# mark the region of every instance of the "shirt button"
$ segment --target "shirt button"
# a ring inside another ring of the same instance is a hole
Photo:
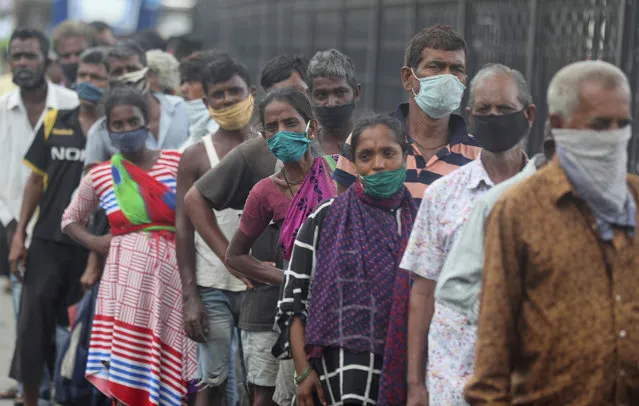
[[[621,330],[619,333],[619,337],[621,338],[625,338],[627,334],[626,330]]]
[[[617,294],[615,297],[615,299],[617,302],[621,302],[622,300],[622,299],[621,295]]]

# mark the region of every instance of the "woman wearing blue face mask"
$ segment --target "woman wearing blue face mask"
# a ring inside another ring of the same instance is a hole
[[[105,104],[107,130],[119,152],[109,161],[94,167],[83,179],[74,198],[63,216],[62,227],[64,232],[86,247],[107,256],[96,305],[85,377],[107,396],[123,405],[158,403],[179,406],[186,398],[189,382],[196,374],[195,343],[187,338],[182,327],[181,285],[175,253],[175,196],[177,172],[180,155],[177,151],[151,151],[144,146],[149,132],[148,108],[144,96],[130,87],[117,87],[111,92]],[[96,236],[88,232],[85,225],[89,216],[98,206],[106,211],[111,231],[107,236]]]
[[[407,318],[410,276],[398,268],[418,209],[404,184],[406,148],[401,124],[391,117],[379,115],[356,122],[351,139],[358,180],[339,196],[321,204],[307,219],[297,236],[291,262],[285,276],[286,281],[278,307],[277,323],[282,333],[274,352],[283,357],[291,356],[295,363],[297,391],[296,404],[304,406],[324,404],[395,405],[407,404],[405,382]]]

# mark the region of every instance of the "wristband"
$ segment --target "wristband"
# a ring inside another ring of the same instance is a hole
[[[295,384],[297,385],[301,384],[310,374],[312,371],[312,366],[309,365],[305,371],[302,374],[298,376],[296,371],[295,374],[295,378],[294,376]]]

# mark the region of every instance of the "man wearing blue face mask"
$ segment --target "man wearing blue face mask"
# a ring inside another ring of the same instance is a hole
[[[468,163],[477,157],[480,150],[475,139],[469,135],[462,117],[454,113],[460,106],[467,78],[466,67],[468,52],[466,43],[462,37],[448,26],[435,25],[419,32],[410,41],[406,49],[404,65],[401,71],[402,84],[409,97],[409,102],[400,105],[392,115],[403,124],[409,146],[407,153],[407,168],[405,184],[418,205],[428,185],[457,168]],[[339,161],[334,176],[342,192],[357,179],[349,141],[347,139],[342,158]]]
[[[73,109],[51,109],[47,111],[31,146],[24,157],[24,163],[32,172],[25,187],[18,223],[12,240],[9,258],[12,273],[18,278],[24,280],[18,325],[17,345],[12,366],[11,375],[24,383],[25,405],[37,405],[38,389],[42,375],[41,365],[45,363],[51,368],[55,359],[54,331],[56,325],[68,326],[67,307],[77,302],[82,296],[80,278],[85,268],[88,252],[62,233],[60,229],[61,218],[83,173],[86,135],[100,115],[100,101],[107,82],[107,63],[105,54],[101,50],[93,49],[85,52],[80,59],[77,81],[74,85],[80,99],[80,105]],[[28,252],[25,244],[27,227],[36,209],[40,209]],[[19,264],[27,267],[23,276],[19,270]]]

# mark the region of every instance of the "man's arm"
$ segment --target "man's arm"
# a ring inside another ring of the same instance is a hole
[[[188,216],[184,202],[184,197],[197,178],[198,172],[198,162],[197,149],[200,145],[196,144],[186,149],[180,160],[177,178],[176,205],[176,249],[178,265],[182,283],[184,310],[184,324],[187,335],[196,342],[205,342],[208,334],[206,311],[198,292],[196,280],[195,262],[196,254],[194,238],[195,238],[194,228]]]
[[[32,172],[25,186],[19,220],[11,244],[9,259],[11,271],[19,280],[23,279],[18,270],[18,261],[25,261],[27,252],[25,244],[26,229],[34,214],[38,206],[44,190],[44,178],[42,174]]]
[[[25,186],[20,214],[11,245],[9,257],[11,272],[19,279],[21,279],[18,269],[18,262],[26,260],[27,251],[25,245],[25,237],[27,227],[32,218],[44,192],[44,180],[50,159],[50,148],[47,142],[48,136],[55,124],[57,117],[57,110],[50,110],[44,115],[43,122],[22,162],[32,170]]]
[[[427,362],[427,355],[428,335],[430,326],[434,312],[434,294],[436,282],[416,275],[410,296],[408,326],[407,353],[407,369],[408,405],[428,405],[428,393],[425,384],[425,373]]]
[[[516,352],[517,337],[516,330],[517,316],[521,308],[522,290],[522,263],[519,259],[523,253],[520,247],[515,215],[511,214],[514,205],[513,200],[499,201],[488,220],[485,238],[485,256],[483,272],[483,282],[475,358],[475,371],[465,390],[465,398],[473,405],[511,405],[511,380],[513,356]]]
[[[435,187],[426,191],[419,209],[401,265],[402,268],[411,272],[415,275],[416,279],[411,291],[409,313],[409,322],[407,346],[407,362],[408,406],[428,405],[428,395],[425,384],[425,372],[428,361],[428,333],[434,312],[434,297],[435,287],[446,258],[446,252],[443,246],[445,238],[440,224],[442,201],[448,195],[439,188]]]

